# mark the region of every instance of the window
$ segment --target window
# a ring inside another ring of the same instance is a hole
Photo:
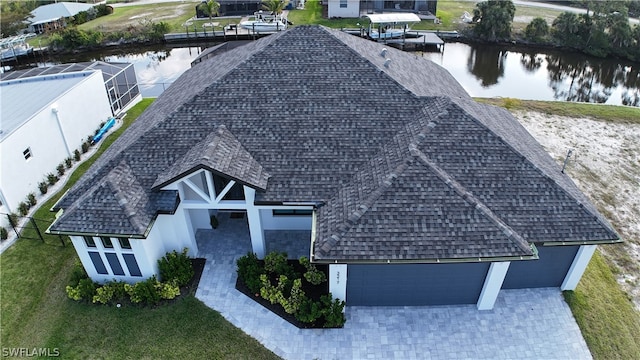
[[[89,252],[89,255],[94,265],[98,274],[104,274],[104,275],[108,274],[107,270],[98,252]]]
[[[127,238],[118,238],[120,246],[123,249],[131,249],[131,245],[129,239]]]
[[[347,8],[347,1],[349,0],[340,0],[340,8]]]
[[[87,247],[95,248],[96,246],[95,242],[93,238],[94,237],[88,236],[83,236],[85,243]]]
[[[134,255],[132,254],[122,254],[123,258],[125,262],[131,276],[134,276],[141,277],[142,275]]]
[[[30,159],[32,156],[31,150],[30,147],[28,148],[23,151],[23,155],[25,159],[26,160]]]
[[[272,210],[272,215],[275,216],[311,216],[312,214],[312,210],[304,210],[284,209],[280,209],[278,210]]]
[[[125,274],[121,265],[119,261],[116,253],[105,253],[105,255],[113,272],[114,275],[120,276],[124,276]]]
[[[101,237],[102,245],[103,243],[104,248],[113,248],[113,245],[111,239],[108,237]]]

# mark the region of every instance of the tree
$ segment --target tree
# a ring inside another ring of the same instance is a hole
[[[2,1],[0,4],[0,33],[4,36],[9,36],[16,35],[21,30],[27,27],[25,23],[32,15],[29,13],[38,6],[35,1]]]
[[[220,7],[220,3],[214,0],[209,0],[209,1],[201,3],[199,6],[201,11],[202,11],[207,15],[208,15],[210,22],[212,22],[212,18],[215,14],[217,17]]]
[[[579,37],[578,32],[580,27],[580,23],[576,14],[569,12],[563,12],[552,22],[552,36],[557,40],[560,45],[575,47],[578,47],[578,39]]]
[[[281,14],[288,3],[288,0],[266,0],[262,2],[262,7],[263,9],[268,11],[275,15],[277,15]]]
[[[527,26],[525,30],[525,34],[526,38],[530,40],[535,42],[539,42],[547,36],[549,32],[549,27],[547,23],[543,18],[537,17],[532,20]]]
[[[515,6],[512,1],[499,1],[491,0],[476,4],[474,11],[473,21],[474,25],[474,33],[478,36],[493,41],[500,39],[509,39],[511,35],[511,26],[515,13]]]

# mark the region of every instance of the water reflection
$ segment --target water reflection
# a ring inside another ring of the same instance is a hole
[[[482,86],[485,87],[496,84],[498,83],[500,78],[504,75],[505,62],[507,55],[507,51],[494,51],[494,49],[486,47],[482,45],[471,45],[467,62],[468,71],[481,81]]]
[[[598,59],[579,54],[552,51],[540,52],[530,50],[486,45],[471,45],[455,43],[446,45],[443,54],[424,53],[424,55],[448,69],[452,74],[472,96],[485,97],[513,97],[525,99],[552,100],[614,104],[640,106],[640,64],[610,59]]]

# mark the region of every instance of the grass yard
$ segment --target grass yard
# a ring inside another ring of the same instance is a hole
[[[592,354],[595,359],[638,359],[640,352],[640,313],[636,311],[624,292],[620,288],[614,277],[609,266],[599,252],[596,252],[576,290],[564,292],[565,298],[571,309]]]
[[[191,295],[181,299],[174,304],[153,309],[136,307],[118,308],[77,303],[67,298],[65,291],[71,268],[77,259],[73,246],[62,247],[57,236],[47,235],[45,244],[37,240],[20,240],[0,256],[0,340],[3,348],[17,347],[30,349],[43,347],[58,348],[62,358],[195,358],[212,359],[229,358],[276,359],[275,355],[225,320],[216,312],[207,307]],[[58,199],[89,167],[100,155],[137,117],[154,99],[145,99],[131,110],[125,118],[125,124],[105,139],[92,158],[81,164],[70,177],[64,188],[36,211],[34,218],[53,220],[55,215],[48,210]]]

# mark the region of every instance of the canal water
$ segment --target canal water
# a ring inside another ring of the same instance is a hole
[[[612,59],[599,59],[582,54],[547,50],[538,51],[529,49],[488,45],[470,45],[462,43],[447,43],[443,52],[423,52],[418,54],[446,68],[473,97],[510,97],[523,99],[572,101],[621,105],[640,106],[640,64]],[[44,66],[61,63],[97,60],[134,63],[142,94],[146,97],[157,96],[186,70],[190,64],[207,46],[171,47],[166,46],[108,49],[97,52],[30,60],[28,66]],[[5,72],[11,68],[2,68]]]

